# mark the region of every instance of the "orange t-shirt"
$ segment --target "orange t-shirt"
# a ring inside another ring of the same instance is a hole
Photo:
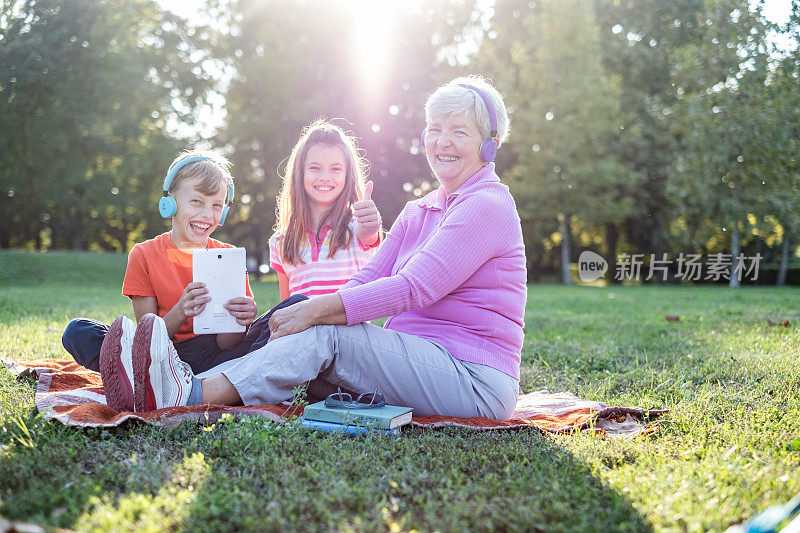
[[[129,256],[121,293],[129,298],[134,296],[157,297],[157,314],[162,317],[177,304],[186,286],[193,281],[192,254],[181,250],[175,246],[168,232],[133,246]],[[193,332],[193,319],[189,318],[174,335],[174,342],[181,342],[196,336]],[[208,237],[207,248],[229,248],[233,246]],[[246,296],[253,297],[248,278],[246,282]]]

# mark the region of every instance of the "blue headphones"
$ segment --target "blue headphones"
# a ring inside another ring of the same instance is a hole
[[[172,218],[177,212],[177,204],[174,198],[169,195],[169,188],[174,177],[179,170],[186,165],[194,162],[208,160],[213,161],[213,158],[206,156],[190,156],[176,162],[169,170],[165,178],[163,186],[163,195],[159,202],[158,207],[159,212],[163,218]],[[225,203],[220,220],[219,226],[223,225],[226,219],[229,209],[234,197],[234,186],[232,180],[229,180],[228,190]]]
[[[487,95],[476,87],[465,84],[458,84],[459,86],[470,90],[477,94],[484,102],[490,117],[490,137],[482,142],[479,150],[480,158],[484,163],[488,163],[494,161],[499,147],[499,141],[497,137],[498,129],[497,117],[495,109]],[[422,146],[425,147],[425,137],[426,131],[424,128],[420,137]]]

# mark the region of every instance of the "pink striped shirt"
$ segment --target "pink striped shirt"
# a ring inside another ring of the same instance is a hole
[[[321,229],[325,236],[318,242],[313,232],[309,232],[308,239],[301,244],[299,252],[302,263],[295,265],[283,262],[279,251],[283,241],[283,234],[276,232],[269,238],[270,266],[273,270],[285,274],[289,281],[289,294],[303,294],[309,297],[333,293],[343,286],[349,279],[369,262],[379,245],[379,241],[370,246],[363,246],[354,236],[348,248],[338,249],[333,258],[328,257],[331,238],[330,226],[326,225]],[[354,235],[357,222],[353,218],[349,226]]]

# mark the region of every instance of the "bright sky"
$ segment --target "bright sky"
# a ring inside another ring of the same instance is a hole
[[[791,0],[765,0],[763,10],[764,17],[774,23],[782,24],[788,22],[791,12]],[[798,44],[782,36],[775,34],[771,40],[781,51],[787,51]],[[758,2],[751,0],[751,5]]]
[[[788,20],[791,9],[791,0],[764,0],[764,15],[772,22],[782,23]],[[197,2],[193,0],[158,0],[163,6],[178,14],[188,18],[193,18],[198,16]],[[372,6],[371,11],[375,14],[380,14],[381,9],[377,7],[381,4],[387,5],[393,2],[385,0],[351,0],[353,3]],[[751,5],[756,5],[759,0],[750,0]]]
[[[784,23],[788,21],[791,10],[791,0],[765,0],[763,12],[766,18],[773,22]],[[751,1],[751,5],[757,2]]]
[[[360,45],[354,52],[362,55],[363,65],[381,65],[381,56],[390,45],[389,34],[385,25],[392,23],[391,11],[401,4],[395,0],[346,0],[354,6],[354,12],[361,22],[358,26],[364,30],[357,40]],[[216,94],[211,106],[199,110],[198,118],[200,123],[198,129],[207,138],[213,135],[216,130],[224,121],[224,97]],[[158,0],[161,5],[179,15],[203,23],[213,23],[198,7],[196,0]],[[772,23],[784,23],[788,21],[791,11],[791,0],[763,0],[763,14]],[[774,34],[772,41],[780,50],[785,51],[798,44]],[[185,135],[191,134],[185,126],[177,126],[180,134]],[[376,73],[364,72],[367,78],[374,77]],[[752,6],[756,6],[759,0],[749,0]],[[495,0],[486,0],[487,5],[492,5]],[[371,43],[366,46],[362,43]]]

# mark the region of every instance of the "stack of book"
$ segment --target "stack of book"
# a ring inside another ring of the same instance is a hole
[[[374,432],[389,434],[399,434],[402,426],[409,424],[412,418],[412,409],[408,407],[386,405],[376,408],[331,408],[326,406],[324,401],[306,406],[300,422],[304,427],[332,432],[340,431],[350,434],[360,434]]]

